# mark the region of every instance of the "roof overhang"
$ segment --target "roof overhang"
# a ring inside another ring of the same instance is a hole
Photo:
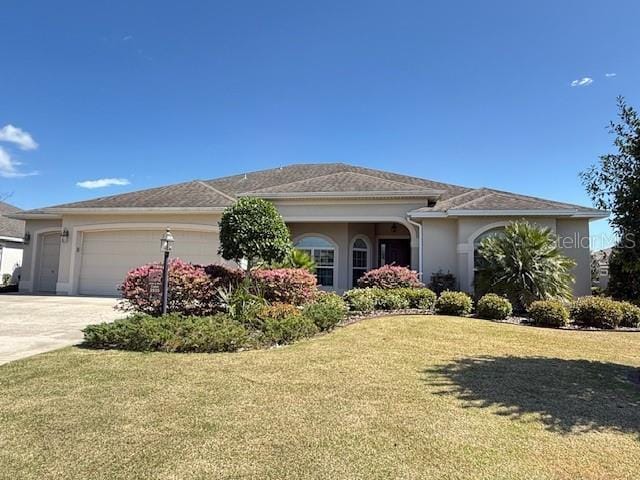
[[[153,207],[149,208],[137,207],[117,207],[83,208],[57,208],[48,208],[44,211],[35,213],[25,212],[18,212],[7,216],[10,218],[21,220],[38,219],[60,219],[64,215],[119,215],[142,214],[205,214],[220,213],[224,211],[224,207]]]
[[[267,192],[247,192],[238,194],[237,197],[257,197],[265,199],[293,199],[373,199],[406,198],[416,198],[437,199],[445,192],[441,190],[421,190],[417,191],[364,191],[342,192],[277,192],[273,193]]]
[[[587,212],[568,209],[550,209],[546,210],[542,209],[522,210],[461,210],[451,209],[443,212],[414,210],[407,214],[413,218],[436,218],[459,217],[488,217],[486,216],[497,217],[503,216],[512,217],[528,217],[532,216],[549,217],[557,217],[580,218],[591,219],[595,220],[608,218],[611,212],[605,211],[591,211]]]

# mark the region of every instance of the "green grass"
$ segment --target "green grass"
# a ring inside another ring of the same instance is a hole
[[[595,479],[638,478],[640,451],[640,389],[630,379],[640,365],[640,333],[559,331],[456,318],[416,316],[371,319],[286,348],[230,354],[146,354],[69,348],[0,367],[0,479],[117,479],[128,478],[179,479],[258,478],[387,479],[391,478],[476,479]]]

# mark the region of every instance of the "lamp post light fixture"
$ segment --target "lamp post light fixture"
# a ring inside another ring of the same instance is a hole
[[[170,252],[173,250],[174,238],[169,228],[167,228],[165,233],[161,239],[161,250],[163,253],[163,261],[162,284],[162,308],[161,312],[164,316],[167,312],[168,292],[168,263]]]

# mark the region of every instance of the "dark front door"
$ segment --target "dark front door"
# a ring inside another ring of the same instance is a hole
[[[410,266],[410,239],[381,239],[379,242],[378,254],[379,266],[382,266],[388,264],[394,264],[400,266]]]

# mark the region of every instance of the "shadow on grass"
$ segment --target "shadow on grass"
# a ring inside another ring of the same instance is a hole
[[[463,401],[465,408],[496,408],[497,414],[521,420],[525,415],[533,414],[550,430],[562,433],[574,433],[612,429],[620,432],[640,434],[640,388],[637,383],[638,369],[624,365],[583,360],[568,360],[538,357],[486,357],[458,360],[449,364],[435,367],[425,370],[425,382],[440,388],[437,395],[452,395]]]

